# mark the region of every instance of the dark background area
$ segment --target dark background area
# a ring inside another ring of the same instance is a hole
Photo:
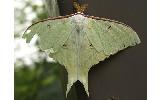
[[[86,0],[88,7],[85,13],[85,14],[112,19],[115,20],[122,22],[132,27],[138,34],[141,40],[141,44],[126,49],[114,55],[102,62],[101,62],[94,67],[93,66],[89,72],[89,87],[90,97],[88,98],[81,83],[79,82],[75,83],[75,86],[72,87],[76,89],[77,93],[78,100],[146,100],[147,98],[147,1],[145,0]],[[61,15],[65,15],[73,13],[72,9],[72,0],[58,0]],[[70,92],[68,98],[72,98],[70,97],[73,96],[73,92]]]

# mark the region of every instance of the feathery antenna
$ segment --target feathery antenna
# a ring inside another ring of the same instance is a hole
[[[83,13],[87,7],[89,5],[87,4],[83,4],[83,0],[73,0],[73,6],[77,13],[78,12]]]

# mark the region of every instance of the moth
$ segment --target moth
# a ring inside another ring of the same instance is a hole
[[[29,26],[23,35],[23,38],[25,38],[27,42],[30,42],[33,36],[37,34],[39,38],[39,45],[40,49],[48,53],[50,57],[57,61],[61,64],[64,65],[68,73],[68,82],[67,86],[66,95],[66,97],[72,85],[78,80],[82,83],[88,96],[89,96],[88,87],[88,72],[93,65],[97,64],[105,59],[121,50],[122,50],[130,46],[135,46],[135,45],[140,43],[140,40],[137,34],[132,28],[125,24],[117,21],[104,18],[94,17],[95,16],[90,16],[83,14],[84,10],[86,7],[86,5],[80,5],[75,2],[74,1],[74,6],[77,10],[77,13],[72,14],[70,15],[57,17],[55,18],[50,18],[39,21]]]

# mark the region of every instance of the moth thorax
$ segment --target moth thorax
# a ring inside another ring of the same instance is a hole
[[[74,22],[80,23],[84,23],[86,18],[87,17],[82,16],[84,15],[78,14],[76,16],[75,14],[72,18],[76,21]]]

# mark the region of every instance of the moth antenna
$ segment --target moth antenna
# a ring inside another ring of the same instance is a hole
[[[88,6],[88,4],[82,4],[77,2],[77,0],[73,0],[73,6],[76,10],[78,14],[79,11],[79,13],[83,13]]]

